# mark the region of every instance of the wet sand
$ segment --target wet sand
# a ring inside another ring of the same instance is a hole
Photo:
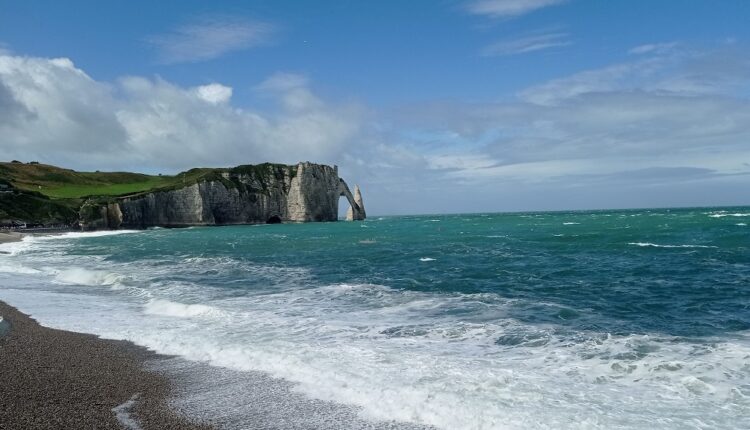
[[[21,241],[23,237],[23,234],[15,232],[7,231],[0,231],[0,244]]]
[[[167,358],[148,351],[129,342],[104,340],[92,335],[70,332],[42,327],[31,318],[0,301],[0,315],[7,330],[0,334],[0,429],[116,429],[127,428],[158,429],[207,429],[211,427],[187,421],[168,407],[168,398],[171,389],[169,379],[159,374],[144,369],[144,363]]]

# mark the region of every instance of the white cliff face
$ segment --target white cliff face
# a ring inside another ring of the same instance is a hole
[[[287,215],[289,220],[300,220],[304,219],[307,212],[307,207],[306,202],[303,196],[303,191],[302,180],[296,178],[304,175],[304,167],[303,163],[297,164],[296,176],[290,180],[290,185],[287,200]]]
[[[345,182],[338,177],[337,168],[306,162],[293,166],[270,164],[255,166],[241,166],[231,169],[217,170],[217,174],[182,188],[151,192],[136,196],[119,198],[113,203],[105,204],[87,218],[82,215],[81,223],[84,229],[111,228],[144,228],[154,226],[174,227],[200,225],[217,225],[263,223],[276,221],[297,222],[322,221],[337,221],[339,198],[343,194],[355,209],[356,219],[365,219],[360,190],[356,188],[356,196],[351,195]]]
[[[292,180],[290,189],[287,199],[287,220],[300,222],[317,221],[335,221],[338,215],[339,185],[340,180],[336,169],[329,166],[306,163],[298,163],[296,176]]]

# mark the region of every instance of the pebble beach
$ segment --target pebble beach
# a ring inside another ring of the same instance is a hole
[[[168,408],[170,381],[159,374],[144,370],[143,365],[148,360],[158,360],[159,356],[129,342],[102,339],[97,336],[47,328],[40,325],[33,319],[0,301],[0,315],[5,328],[0,334],[0,360],[2,367],[0,374],[0,429],[92,429],[207,429],[211,427],[189,422]]]

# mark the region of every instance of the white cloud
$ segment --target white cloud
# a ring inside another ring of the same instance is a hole
[[[297,87],[280,88],[269,96],[281,106],[274,114],[231,107],[231,88],[217,83],[187,88],[157,78],[127,77],[111,83],[95,81],[68,59],[0,56],[0,112],[6,113],[0,119],[0,151],[4,158],[35,159],[77,168],[104,169],[164,169],[171,171],[197,166],[223,166],[270,161],[293,163],[302,160],[334,163],[349,149],[362,125],[364,110],[357,106],[332,104],[316,98],[303,79]],[[317,101],[300,109],[299,103],[287,100],[296,97],[303,91]]]
[[[433,169],[459,170],[466,171],[475,171],[479,169],[485,169],[493,167],[497,164],[496,160],[486,154],[478,154],[446,153],[427,157],[428,166]]]
[[[195,89],[199,97],[200,97],[210,103],[217,104],[230,102],[228,101],[232,98],[233,88],[216,83],[212,83],[210,84],[196,87]]]
[[[667,43],[646,44],[638,46],[631,48],[628,52],[631,54],[641,55],[642,54],[662,54],[668,52],[676,47],[679,44],[676,42],[671,42]]]
[[[519,93],[520,97],[527,102],[543,105],[556,105],[582,95],[618,91],[643,91],[655,93],[669,93],[675,95],[705,95],[709,94],[731,96],[745,92],[750,84],[750,61],[744,53],[733,49],[704,52],[679,51],[672,49],[664,51],[654,48],[649,55],[646,51],[631,61],[580,72],[527,88]]]
[[[566,100],[585,94],[610,91],[623,86],[628,81],[651,73],[660,66],[661,59],[650,59],[642,62],[617,64],[597,69],[580,72],[566,77],[554,79],[547,82],[530,87],[520,92],[520,96],[524,101],[542,105],[554,105]]]
[[[563,3],[567,0],[476,0],[467,4],[468,11],[474,14],[483,15],[495,18],[507,18],[520,16],[534,11],[543,8]]]
[[[567,33],[555,32],[557,33],[549,33],[530,35],[519,38],[502,40],[483,48],[480,53],[484,56],[499,56],[519,54],[537,51],[555,47],[567,46],[572,44]]]
[[[294,111],[302,111],[319,109],[324,103],[310,91],[308,87],[308,80],[305,76],[297,74],[284,72],[274,74],[255,88],[260,92],[275,97],[279,97],[283,105],[288,109]]]
[[[24,159],[31,157],[41,158],[58,144],[62,147],[74,145],[78,154],[99,153],[111,153],[116,157],[126,136],[126,132],[115,116],[115,103],[110,86],[93,80],[82,71],[73,67],[68,59],[45,59],[26,57],[0,56],[0,85],[8,92],[0,101],[4,105],[0,110],[12,110],[14,120],[0,121],[0,131],[3,153]]]
[[[229,17],[214,17],[212,18],[203,18],[195,22],[180,26],[168,33],[149,37],[147,41],[155,47],[158,51],[159,60],[164,63],[199,62],[216,58],[230,52],[243,50],[267,44],[276,31],[276,27],[269,23]]]

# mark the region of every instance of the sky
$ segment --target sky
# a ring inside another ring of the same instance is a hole
[[[0,159],[43,162],[81,170],[119,170],[171,174],[197,166],[220,167],[267,162],[336,164],[349,185],[360,184],[369,215],[731,205],[750,205],[750,24],[750,2],[742,0],[611,0],[603,0],[263,1],[0,1]]]

